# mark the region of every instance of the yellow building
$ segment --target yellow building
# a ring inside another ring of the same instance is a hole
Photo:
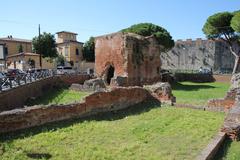
[[[23,52],[25,53],[20,53],[7,56],[7,68],[10,69],[16,69],[25,70],[25,71],[29,69],[34,68],[40,69],[40,55],[35,53],[27,53]],[[55,68],[55,66],[54,62],[51,62],[51,61],[44,58],[42,58],[42,69],[51,69]]]
[[[79,68],[80,66],[80,64],[83,58],[82,50],[83,46],[83,43],[77,41],[77,34],[75,33],[63,31],[55,33],[57,34],[57,39],[56,41],[58,54],[63,56],[68,64],[69,65],[73,66],[75,68]]]
[[[19,47],[22,46],[22,52],[32,52],[32,44],[31,40],[22,39],[18,38],[14,38],[11,36],[7,36],[9,37],[1,38],[0,39],[0,44],[3,44],[5,48],[5,52],[6,56],[9,56],[14,54],[19,53]]]

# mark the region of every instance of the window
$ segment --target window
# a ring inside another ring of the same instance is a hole
[[[76,47],[76,55],[79,55],[79,51]]]
[[[68,47],[65,47],[65,56],[68,56]]]

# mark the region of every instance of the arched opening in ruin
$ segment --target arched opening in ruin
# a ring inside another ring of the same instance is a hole
[[[107,71],[107,76],[106,81],[109,86],[111,82],[111,80],[114,76],[114,72],[115,70],[113,66],[111,64]]]

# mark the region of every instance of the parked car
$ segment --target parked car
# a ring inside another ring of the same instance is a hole
[[[57,74],[61,74],[59,75],[64,74],[75,74],[76,72],[72,67],[68,67],[61,66],[57,67]]]
[[[204,74],[212,74],[212,71],[208,69],[201,69],[200,68],[199,73]]]

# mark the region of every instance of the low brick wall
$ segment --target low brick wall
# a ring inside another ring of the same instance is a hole
[[[217,155],[216,154],[226,138],[226,133],[222,132],[219,132],[206,147],[200,154],[196,159],[199,160],[210,160],[215,159],[213,158]]]
[[[207,108],[213,108],[211,109],[217,108],[221,108],[223,112],[224,111],[226,112],[234,106],[235,102],[236,95],[237,93],[237,89],[239,88],[233,88],[235,89],[231,89],[229,90],[224,98],[216,99],[212,99],[208,101]]]
[[[0,114],[0,133],[3,133],[31,127],[36,126],[50,122],[53,122],[68,119],[76,117],[83,117],[89,115],[97,114],[97,113],[110,111],[123,109],[133,105],[138,104],[153,98],[148,90],[139,87],[130,87],[128,88],[115,88],[111,91],[99,92],[94,93],[91,95],[87,96],[83,102],[74,104],[64,105],[37,106],[25,108],[2,112]]]
[[[213,78],[214,78],[216,82],[220,82],[229,83],[231,82],[232,75],[230,74],[223,75],[219,74],[215,74],[214,76],[213,74]]]
[[[87,80],[91,79],[91,76],[89,75],[62,75],[57,77],[61,78],[59,79],[62,81],[66,84],[70,86],[71,84],[75,83],[82,84]]]
[[[32,97],[38,97],[42,95],[47,91],[51,89],[58,88],[59,88],[65,85],[70,85],[73,83],[82,83],[86,80],[90,79],[90,76],[86,75],[63,75],[59,76],[51,77],[44,79],[20,86],[17,87],[9,90],[0,92],[0,112],[9,110],[17,108],[22,108],[27,100],[28,99]]]

